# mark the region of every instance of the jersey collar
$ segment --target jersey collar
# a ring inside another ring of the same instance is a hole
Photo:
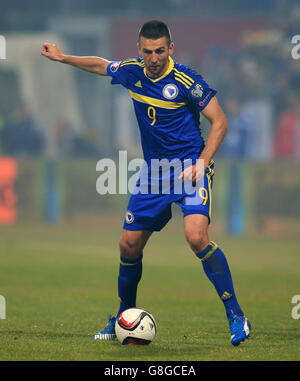
[[[169,56],[169,66],[166,72],[161,76],[154,79],[148,76],[146,72],[146,68],[144,66],[144,74],[147,78],[153,82],[156,82],[164,78],[172,71],[174,67],[174,63],[173,59]]]

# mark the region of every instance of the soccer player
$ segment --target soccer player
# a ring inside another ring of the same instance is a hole
[[[182,164],[190,159],[190,166],[180,166],[179,177],[175,167],[167,176],[163,171],[152,174],[151,170],[144,176],[140,175],[137,185],[139,190],[146,183],[146,188],[158,181],[168,178],[174,180],[179,179],[182,184],[189,180],[193,184],[201,184],[194,188],[194,192],[175,192],[175,186],[171,185],[168,193],[161,189],[157,192],[133,192],[130,198],[120,241],[120,263],[118,281],[118,292],[120,299],[120,306],[116,315],[110,318],[105,328],[94,336],[94,339],[105,340],[115,339],[115,320],[124,310],[136,306],[137,288],[142,275],[143,250],[153,231],[161,231],[171,217],[171,206],[173,202],[181,207],[183,213],[185,236],[191,248],[202,264],[205,273],[214,286],[224,305],[231,334],[231,343],[236,346],[249,337],[251,327],[238,302],[234,289],[231,274],[225,255],[217,244],[210,240],[208,230],[211,218],[211,190],[213,182],[214,168],[213,157],[220,145],[227,131],[227,120],[216,98],[216,90],[210,88],[201,75],[190,68],[176,62],[171,58],[174,47],[168,27],[162,21],[152,20],[145,23],[139,31],[138,42],[139,58],[133,58],[120,61],[111,61],[98,57],[77,57],[63,54],[57,45],[48,43],[43,45],[41,54],[49,59],[71,65],[99,75],[112,77],[111,84],[122,84],[128,90],[133,102],[140,131],[142,147],[145,161],[150,168],[154,160],[178,161]],[[200,113],[210,121],[211,127],[206,143],[201,135],[200,124]]]

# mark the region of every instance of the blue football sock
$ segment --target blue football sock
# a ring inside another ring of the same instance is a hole
[[[120,300],[120,307],[117,316],[118,316],[125,310],[136,306],[136,302],[137,288],[142,275],[142,263],[143,253],[136,259],[132,260],[125,258],[121,257],[118,280],[118,293]]]
[[[221,249],[215,243],[211,241],[205,249],[201,252],[195,255],[201,259],[204,271],[209,279],[214,285],[219,296],[223,302],[226,312],[228,318],[234,314],[240,316],[244,316],[243,312],[240,307],[237,300],[234,289],[231,275],[229,267],[225,256]]]

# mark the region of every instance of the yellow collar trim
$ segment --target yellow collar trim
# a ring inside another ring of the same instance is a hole
[[[154,79],[148,76],[146,72],[146,67],[144,67],[144,75],[153,82],[156,82],[166,77],[174,68],[174,63],[173,59],[169,56],[169,66],[167,70],[163,75],[159,77]]]

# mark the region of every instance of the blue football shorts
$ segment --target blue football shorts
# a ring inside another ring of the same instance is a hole
[[[156,194],[150,193],[146,194],[140,193],[132,194],[130,198],[123,226],[124,230],[136,231],[140,230],[159,231],[163,229],[164,227],[172,217],[171,205],[174,203],[180,206],[184,217],[193,214],[199,214],[207,216],[209,224],[211,220],[211,192],[213,183],[214,169],[214,162],[211,161],[201,181],[197,184],[193,193],[183,191],[179,194],[172,193],[168,194]]]

